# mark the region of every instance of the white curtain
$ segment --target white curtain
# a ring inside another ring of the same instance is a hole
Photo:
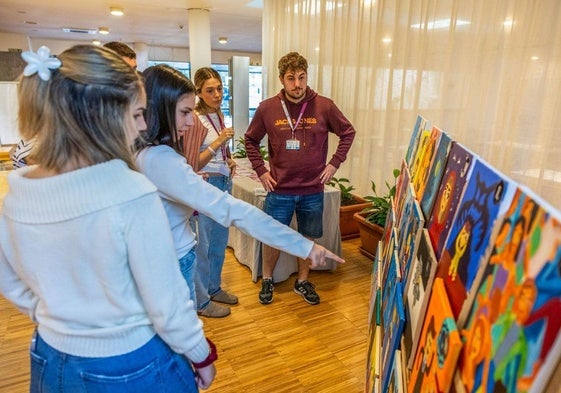
[[[390,181],[392,168],[398,168],[407,148],[417,114],[422,115],[512,179],[531,188],[559,210],[561,201],[561,0],[263,0],[263,65],[264,97],[274,95],[279,89],[277,62],[281,56],[291,51],[298,51],[308,59],[309,85],[320,94],[332,98],[355,126],[357,135],[349,156],[336,175],[350,178],[360,195],[370,194],[370,180],[374,180],[382,192],[385,179]],[[334,150],[337,138],[330,139],[330,150]]]

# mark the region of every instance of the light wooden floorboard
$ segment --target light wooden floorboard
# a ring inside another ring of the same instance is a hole
[[[272,304],[264,306],[256,300],[261,284],[252,282],[249,269],[237,262],[229,248],[223,274],[223,287],[239,297],[240,303],[232,308],[232,314],[226,318],[214,319],[203,318],[206,333],[218,346],[217,376],[213,385],[207,392],[294,393],[300,392],[345,393],[364,392],[367,347],[371,262],[358,251],[359,239],[343,241],[343,255],[348,262],[333,272],[321,271],[311,271],[310,278],[321,297],[321,304],[314,306],[309,305],[293,292],[294,275],[284,282],[275,285],[275,296]],[[29,375],[28,343],[33,329],[32,323],[0,295],[0,393],[22,393],[28,391]]]

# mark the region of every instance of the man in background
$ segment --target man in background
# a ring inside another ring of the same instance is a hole
[[[323,215],[324,185],[329,182],[341,164],[345,159],[355,137],[355,131],[352,125],[331,99],[321,96],[307,86],[307,60],[297,52],[291,52],[282,57],[278,62],[279,78],[283,88],[277,95],[261,102],[245,134],[245,144],[247,155],[263,186],[268,193],[264,205],[264,211],[285,225],[290,225],[294,213],[296,213],[299,233],[313,240],[323,236],[322,220]],[[273,272],[280,254],[279,250],[263,245],[263,277],[259,300],[262,304],[270,304],[273,299]],[[310,267],[308,261],[298,259],[298,276],[293,291],[300,295],[310,304],[317,304],[321,301],[313,284],[308,281]],[[336,151],[326,164],[328,148],[328,136],[330,132],[340,137]],[[268,138],[269,168],[268,170],[259,150],[260,142],[266,134]]]
[[[125,61],[128,65],[129,64],[135,71],[137,67],[136,56],[136,52],[131,48],[127,45],[121,42],[116,41],[112,41],[104,44],[103,46],[112,50],[118,53]]]

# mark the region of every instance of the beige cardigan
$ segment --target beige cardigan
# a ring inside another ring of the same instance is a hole
[[[196,114],[193,115],[194,124],[184,135],[183,142],[184,155],[188,164],[192,167],[195,172],[200,171],[200,162],[199,157],[200,153],[200,149],[206,137],[208,131]]]

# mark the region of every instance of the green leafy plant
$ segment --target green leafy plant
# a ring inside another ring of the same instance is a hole
[[[391,207],[391,198],[395,197],[396,189],[396,181],[400,173],[400,169],[394,169],[392,173],[394,177],[393,185],[390,185],[386,180],[387,193],[382,196],[377,195],[376,184],[371,180],[371,188],[374,195],[372,196],[365,196],[364,199],[372,204],[361,212],[368,214],[364,217],[368,222],[382,226],[385,226],[387,216],[388,212]]]
[[[331,181],[327,183],[329,185],[333,187],[338,188],[341,192],[341,205],[343,206],[353,204],[355,198],[352,194],[352,192],[356,188],[350,184],[350,180],[346,178],[340,178],[332,177]]]
[[[244,137],[240,136],[239,138],[234,141],[236,142],[235,151],[232,157],[235,158],[246,158],[247,156],[247,152],[245,146],[245,142]],[[265,161],[268,161],[268,152],[266,148],[264,146],[260,145],[260,152],[262,156]]]

